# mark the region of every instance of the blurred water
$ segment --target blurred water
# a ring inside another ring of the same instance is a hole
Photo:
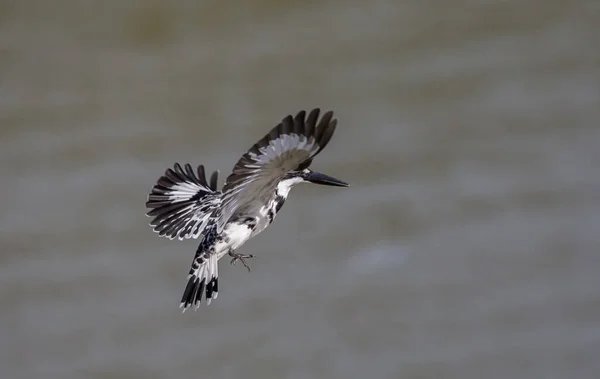
[[[600,370],[600,174],[600,51],[597,47],[598,3],[591,1],[406,1],[402,2],[312,1],[290,6],[273,1],[248,2],[70,1],[56,2],[0,2],[0,152],[1,166],[0,364],[5,378],[132,378],[141,377],[278,378],[594,378]],[[285,115],[316,106],[336,111],[340,124],[333,141],[314,163],[314,168],[352,183],[349,189],[297,187],[273,226],[244,247],[256,255],[250,275],[242,268],[221,264],[221,297],[209,307],[181,315],[177,306],[197,241],[175,242],[159,239],[147,225],[145,196],[160,173],[175,161],[203,164],[226,175],[241,154]]]

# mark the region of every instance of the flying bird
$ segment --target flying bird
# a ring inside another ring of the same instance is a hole
[[[239,160],[226,180],[221,190],[217,189],[218,171],[213,172],[208,181],[202,164],[195,172],[190,164],[181,165],[177,162],[160,177],[148,196],[146,207],[150,209],[146,215],[153,218],[149,225],[161,236],[171,239],[201,239],[189,271],[187,283],[180,304],[184,311],[189,308],[198,309],[204,296],[207,305],[219,295],[218,260],[228,254],[231,258],[231,265],[239,261],[250,271],[246,260],[254,255],[241,253],[237,250],[248,240],[261,232],[272,223],[286,200],[292,187],[303,182],[342,187],[349,186],[345,182],[309,169],[313,159],[329,142],[336,128],[337,122],[332,111],[326,112],[319,119],[320,109],[314,109],[308,113],[301,111],[294,117],[288,115],[266,135],[250,148]]]

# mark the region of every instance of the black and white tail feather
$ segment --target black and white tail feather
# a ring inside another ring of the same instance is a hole
[[[181,300],[180,307],[184,311],[189,308],[198,309],[202,301],[203,294],[206,300],[206,304],[210,305],[212,299],[216,299],[218,295],[218,258],[217,254],[212,253],[206,247],[213,243],[215,227],[212,226],[205,236],[203,241],[198,248],[192,263],[188,276],[188,281]]]

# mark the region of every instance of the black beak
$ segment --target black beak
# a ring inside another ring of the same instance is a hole
[[[348,187],[348,183],[342,181],[324,174],[312,171],[304,179],[312,183],[324,185],[344,187]]]

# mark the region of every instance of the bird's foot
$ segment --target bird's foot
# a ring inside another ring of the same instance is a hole
[[[250,273],[250,268],[246,262],[245,259],[252,258],[255,256],[252,254],[245,254],[229,252],[228,254],[232,257],[233,257],[231,261],[230,262],[231,265],[235,265],[238,260],[242,262],[242,263],[247,269]]]

